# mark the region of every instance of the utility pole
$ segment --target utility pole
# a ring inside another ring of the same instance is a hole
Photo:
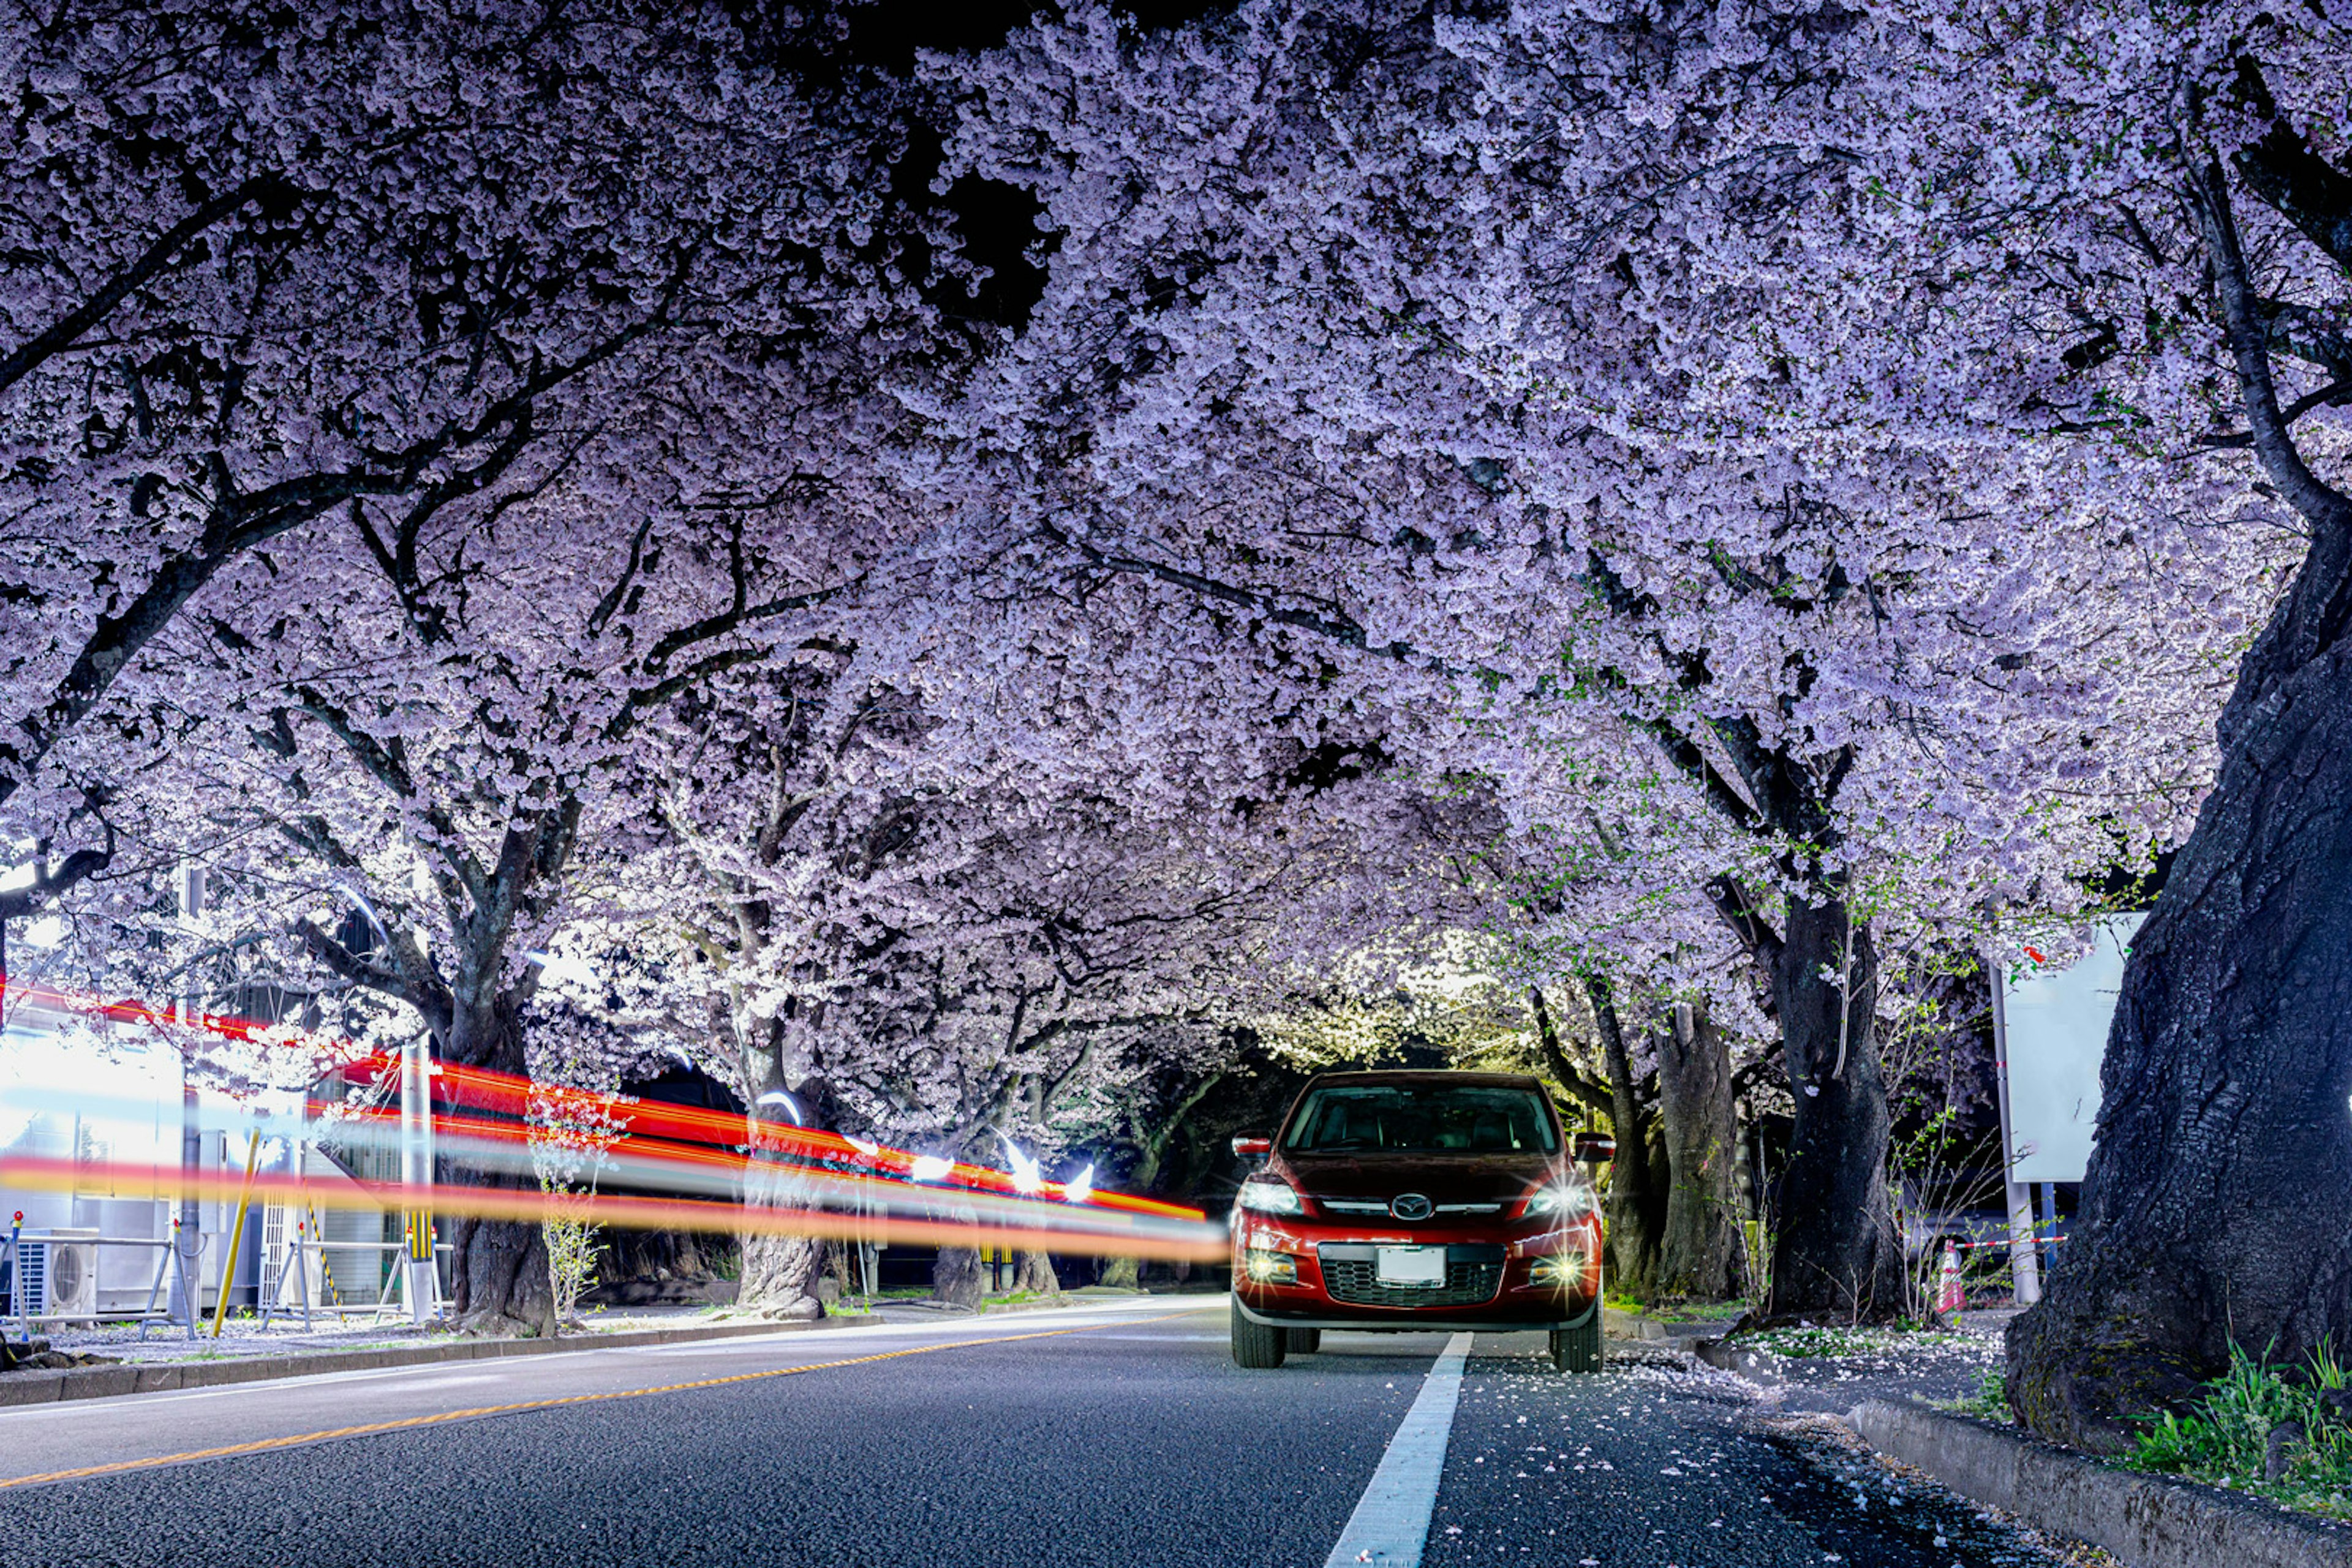
[[[2040,1300],[2042,1292],[2031,1188],[2015,1177],[2017,1158],[2011,1103],[2008,1039],[2005,1013],[2005,970],[1998,952],[1988,949],[1985,962],[1991,984],[1996,1055],[1996,1074],[2001,1136],[2002,1177],[2010,1231],[2010,1254],[2015,1297],[2018,1305],[2031,1307]]]
[[[182,1117],[181,1162],[183,1181],[178,1226],[172,1241],[183,1266],[173,1271],[172,1321],[186,1322],[192,1334],[201,1310],[201,1277],[197,1267],[204,1242],[199,1184],[203,1164],[203,1139],[195,1058],[199,1042],[203,998],[197,967],[193,961],[184,972],[177,1005],[182,1061]],[[184,860],[176,867],[175,889],[179,915],[191,938],[194,937],[194,922],[202,915],[205,891],[205,874],[201,866]]]
[[[401,1078],[404,1205],[405,1215],[405,1299],[413,1322],[422,1325],[430,1320],[437,1290],[433,1244],[430,1189],[432,1184],[429,1073],[431,1066],[429,1032],[421,1032],[404,1046]]]

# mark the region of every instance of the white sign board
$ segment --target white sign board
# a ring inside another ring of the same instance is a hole
[[[2000,994],[2009,1084],[2011,1130],[2016,1162],[2011,1179],[2021,1183],[2081,1181],[2084,1177],[2100,1104],[2100,1072],[2130,942],[2147,916],[2137,912],[2110,917],[2096,927],[2093,946],[2064,970],[2028,965],[2008,978]]]

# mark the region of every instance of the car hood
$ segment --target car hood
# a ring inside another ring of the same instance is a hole
[[[1521,1154],[1439,1155],[1383,1154],[1371,1156],[1285,1153],[1281,1163],[1293,1184],[1310,1196],[1389,1200],[1403,1193],[1419,1193],[1435,1203],[1507,1202],[1520,1197],[1531,1186],[1553,1177],[1562,1169],[1551,1157]]]

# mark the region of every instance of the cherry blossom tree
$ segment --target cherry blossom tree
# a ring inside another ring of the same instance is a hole
[[[1086,582],[1131,578],[1199,616],[1185,644],[1282,649],[1328,707],[1517,715],[1533,734],[1567,706],[1642,733],[1700,802],[1761,854],[1685,858],[1679,870],[1767,971],[1798,1114],[1771,1288],[1777,1310],[1892,1313],[1904,1298],[1883,1176],[1888,1118],[1873,1037],[1879,916],[1937,907],[1976,920],[2005,900],[2069,902],[2069,875],[2175,834],[2210,773],[2208,721],[2233,645],[2275,592],[2272,542],[2199,528],[2211,479],[2022,435],[2057,423],[2032,413],[2042,345],[2015,342],[1998,363],[1895,363],[1941,285],[1871,212],[1866,160],[1839,140],[1870,107],[1839,88],[1853,30],[1825,13],[1515,7],[1495,19],[1433,19],[1412,6],[1259,5],[1165,37],[1141,37],[1107,8],[1079,7],[955,73],[967,87],[959,166],[1036,190],[1054,239],[1046,292],[1013,353],[950,415],[958,476],[1053,568]],[[1393,743],[1452,755],[1446,726],[1404,723]],[[1990,386],[2003,418],[1970,401]]]
[[[193,470],[248,492],[276,469],[224,468],[217,443],[250,404],[268,461],[360,465],[398,481],[336,489],[331,527],[313,526],[300,552],[251,546],[206,564],[205,616],[147,628],[170,660],[119,691],[117,731],[163,733],[185,801],[180,852],[215,849],[226,895],[268,926],[293,921],[308,954],[343,981],[394,999],[435,1033],[450,1060],[518,1072],[530,1066],[523,1023],[583,835],[630,831],[610,809],[639,722],[702,680],[816,634],[912,516],[837,476],[889,430],[897,405],[877,400],[877,359],[909,351],[928,313],[895,266],[902,237],[870,194],[897,143],[887,115],[862,125],[837,95],[817,101],[760,65],[755,45],[719,15],[564,10],[478,18],[403,11],[380,28],[278,15],[273,58],[310,62],[317,113],[351,116],[289,146],[331,161],[299,171],[320,187],[321,249],[238,263],[257,314],[220,352],[232,410],[194,409]],[[458,1226],[457,1306],[472,1321],[552,1328],[531,1227],[469,1220]],[[138,384],[105,405],[137,411]],[[112,479],[77,475],[98,496]]]
[[[110,712],[92,758],[58,752],[161,633],[234,563],[353,506],[395,555],[420,520],[542,483],[577,461],[613,414],[675,393],[664,356],[707,332],[715,308],[758,313],[771,335],[796,330],[812,298],[863,310],[874,288],[830,277],[861,247],[884,263],[890,249],[852,116],[821,125],[757,66],[740,33],[714,9],[526,6],[493,14],[428,4],[391,7],[17,8],[7,16],[0,350],[0,607],[7,648],[0,796],[11,836],[79,840],[26,894],[51,896],[104,862],[108,770],[158,736],[135,711]]]
[[[2340,7],[2083,5],[2029,19],[1992,11],[1893,16],[1885,49],[1921,71],[1892,103],[1885,164],[1913,232],[1939,246],[1962,289],[1948,329],[1957,341],[2031,321],[2051,405],[2074,439],[2120,465],[2156,463],[2209,477],[2211,519],[2282,542],[2292,581],[2242,647],[2218,724],[2220,771],[2130,955],[2105,1067],[2099,1132],[2067,1258],[2044,1301],[2011,1331],[2010,1388],[2020,1416],[2044,1434],[2100,1448],[2127,1442],[2133,1417],[2187,1398],[2242,1345],[2290,1361],[2347,1347],[2352,1315],[2341,1214],[2352,1189],[2352,1058],[2339,1004],[2347,933],[2344,669],[2352,518],[2341,474],[2352,448],[2347,311],[2352,305],[2352,180],[2340,113],[2352,29]],[[2014,270],[1987,271],[1994,258],[2024,259]]]

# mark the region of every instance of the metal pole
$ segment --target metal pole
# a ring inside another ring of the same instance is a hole
[[[184,1264],[173,1272],[173,1320],[188,1323],[191,1338],[200,1311],[200,1274],[193,1279],[175,1237],[185,1234],[200,1250],[202,1231],[201,1202],[198,1184],[203,1163],[203,1139],[194,1058],[201,999],[195,966],[192,963],[184,977],[177,1010],[181,1027],[182,1082],[182,1122],[181,1158],[183,1186],[173,1248]],[[177,868],[176,886],[179,911],[184,924],[191,924],[202,912],[205,889],[203,868],[184,861]]]
[[[2034,1234],[2032,1202],[2028,1185],[2015,1178],[2016,1154],[2013,1139],[2005,1016],[2004,971],[1997,954],[1988,952],[1986,961],[1991,984],[1996,1048],[1996,1073],[2001,1135],[2002,1173],[2010,1232],[2010,1255],[2016,1301],[2029,1308],[2039,1301],[2042,1292]]]
[[[229,1240],[211,1334],[215,1341],[221,1335],[238,1256],[242,1232],[249,1208],[260,1139],[257,1127],[250,1133],[248,1154],[239,1201],[229,1231]]]
[[[28,1292],[24,1289],[18,1267],[20,1260],[19,1241],[24,1215],[23,1211],[14,1211],[5,1258],[0,1258],[0,1286],[7,1287],[11,1305],[15,1310],[27,1338],[31,1337],[30,1317],[26,1302]]]
[[[402,1074],[404,1203],[406,1215],[404,1292],[411,1321],[421,1326],[429,1320],[436,1293],[430,1213],[429,1116],[426,1076],[429,1058],[426,1037],[420,1035],[404,1047]]]

